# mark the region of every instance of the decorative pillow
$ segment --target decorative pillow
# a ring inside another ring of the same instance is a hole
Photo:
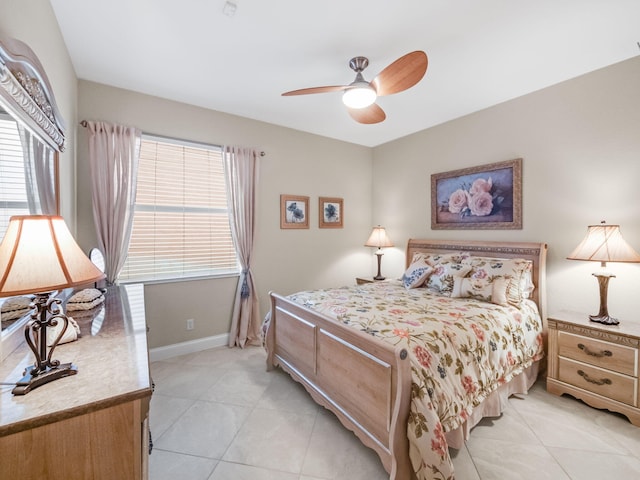
[[[0,311],[0,317],[3,321],[10,320],[15,320],[22,317],[29,312],[32,299],[26,296],[20,296],[16,297],[12,297],[3,302]]]
[[[427,281],[427,287],[435,292],[445,296],[451,296],[453,289],[455,277],[464,277],[470,272],[472,267],[466,263],[461,263],[457,260],[466,260],[458,255],[447,255],[441,257],[438,263],[434,265],[433,270]]]
[[[475,279],[472,277],[454,277],[454,284],[451,296],[453,298],[471,298],[504,306],[508,305],[506,292],[508,284],[508,280],[502,277],[498,277],[491,283],[486,282],[482,279]]]
[[[100,304],[104,301],[104,295],[100,290],[93,288],[89,288],[80,291],[72,295],[67,302],[66,307],[67,311],[82,310],[89,310]]]
[[[503,290],[506,303],[517,307],[521,304],[523,299],[528,298],[532,290],[531,286],[533,285],[531,278],[532,262],[524,259],[508,259],[484,257],[471,257],[470,262],[472,270],[469,276],[474,282],[475,288],[487,292],[487,285],[493,284],[496,280],[501,279],[506,280],[506,282],[501,281],[496,287],[496,299],[490,301],[494,303],[505,304],[502,300]]]
[[[417,288],[423,285],[429,274],[433,271],[433,267],[427,263],[426,258],[420,257],[415,261],[416,256],[414,254],[414,260],[402,276],[403,285],[408,289]]]
[[[470,253],[466,252],[446,253],[431,253],[417,252],[413,254],[412,263],[421,260],[423,260],[430,265],[434,266],[440,263],[452,261],[456,263],[465,263],[471,258]]]

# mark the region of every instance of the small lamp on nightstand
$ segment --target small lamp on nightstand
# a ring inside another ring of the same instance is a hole
[[[383,280],[386,278],[381,275],[381,258],[383,254],[382,249],[384,247],[390,247],[394,246],[393,244],[387,235],[384,227],[379,225],[374,227],[370,236],[366,242],[364,246],[373,247],[377,247],[376,256],[377,254],[377,263],[378,269],[377,274],[374,278],[374,280]]]
[[[62,364],[52,357],[55,348],[70,323],[60,307],[61,300],[50,296],[52,292],[69,287],[91,283],[104,278],[104,274],[94,266],[77,244],[68,229],[62,217],[54,216],[36,215],[32,216],[12,216],[0,246],[0,297],[28,294],[34,295],[30,320],[25,326],[25,339],[35,358],[35,362],[25,370],[23,377],[12,391],[16,395],[22,395],[37,387],[54,380],[77,373],[76,367],[70,363]],[[65,325],[49,347],[47,328],[56,326],[60,321]]]
[[[629,246],[622,237],[619,225],[607,225],[604,221],[599,225],[592,225],[588,227],[587,235],[571,254],[567,258],[573,260],[600,261],[602,267],[600,271],[592,273],[598,279],[600,296],[600,306],[598,315],[589,315],[590,320],[595,322],[612,325],[616,325],[620,321],[608,315],[607,300],[608,283],[610,278],[616,276],[606,270],[606,262],[617,262],[640,263],[640,255]]]

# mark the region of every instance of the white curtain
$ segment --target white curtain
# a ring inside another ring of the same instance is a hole
[[[229,202],[229,213],[232,236],[242,269],[235,297],[229,341],[229,346],[259,345],[260,341],[260,324],[258,299],[251,269],[251,261],[254,237],[255,219],[255,207],[257,176],[257,162],[259,153],[253,149],[235,146],[226,146],[223,153],[226,183]]]
[[[18,127],[24,160],[25,182],[29,211],[31,214],[58,215],[55,185],[55,172],[54,165],[55,151],[43,143],[27,129],[18,124]]]
[[[118,275],[126,259],[131,235],[136,192],[137,176],[141,138],[141,131],[133,127],[97,122],[86,121],[86,125],[89,131],[89,147],[92,189],[92,198],[94,219],[98,240],[98,245],[105,257],[105,271],[107,282],[111,284],[115,283]]]

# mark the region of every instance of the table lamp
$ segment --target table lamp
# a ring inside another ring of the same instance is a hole
[[[33,215],[33,216],[11,216],[4,238],[0,244],[0,297],[30,294],[34,295],[31,306],[33,310],[25,327],[26,342],[35,355],[35,363],[24,370],[24,377],[18,382],[12,392],[16,395],[22,395],[48,382],[77,373],[77,368],[71,363],[62,364],[53,358],[53,352],[70,322],[60,307],[61,300],[50,296],[55,291],[74,286],[92,283],[103,278],[104,274],[98,270],[80,248],[69,231],[62,217],[56,216]],[[52,343],[47,340],[47,327],[56,327],[60,321],[65,325]]]
[[[619,225],[607,225],[604,221],[599,225],[589,225],[587,235],[571,254],[567,258],[572,260],[601,261],[601,270],[592,274],[598,279],[600,298],[600,306],[598,315],[590,315],[589,319],[595,322],[612,325],[620,324],[618,320],[609,316],[607,302],[608,283],[611,277],[616,277],[612,273],[606,270],[606,262],[625,262],[636,263],[640,262],[640,255],[629,246],[622,237]]]
[[[381,258],[383,254],[382,249],[384,247],[390,247],[394,246],[393,244],[387,235],[384,227],[379,225],[374,227],[370,236],[366,242],[364,246],[373,247],[377,247],[376,256],[377,254],[377,265],[378,269],[377,274],[374,278],[374,280],[383,280],[386,278],[381,275]]]

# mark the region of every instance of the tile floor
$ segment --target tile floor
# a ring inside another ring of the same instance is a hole
[[[233,349],[223,347],[152,363],[151,368],[156,387],[151,403],[150,422],[155,447],[150,458],[150,480],[382,480],[388,478],[376,454],[361,445],[354,435],[342,427],[333,415],[315,404],[304,390],[281,371],[265,372],[265,354],[261,348]],[[501,418],[483,420],[473,431],[465,448],[453,454],[457,480],[547,480],[609,480],[637,480],[640,476],[640,430],[619,415],[594,409],[567,396],[559,397],[547,394],[543,382],[538,382],[527,396],[512,397]]]

